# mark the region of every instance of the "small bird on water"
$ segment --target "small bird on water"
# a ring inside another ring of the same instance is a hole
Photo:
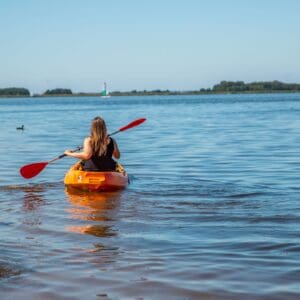
[[[24,125],[21,126],[16,128],[18,130],[24,130],[24,128],[25,130]]]

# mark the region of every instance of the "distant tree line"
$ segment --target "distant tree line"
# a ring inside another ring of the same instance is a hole
[[[57,89],[47,90],[46,91],[43,95],[72,95],[72,91],[69,89],[59,88],[55,88]]]
[[[292,84],[284,83],[279,81],[263,82],[259,82],[245,83],[242,81],[222,81],[218,84],[214,85],[212,91],[215,92],[266,92],[271,91],[269,92],[276,91],[300,91],[300,84]]]
[[[12,97],[15,96],[26,96],[26,97],[30,96],[30,92],[28,89],[24,88],[18,88],[12,87],[14,88],[6,88],[0,89],[0,96]],[[47,90],[41,95],[33,95],[36,96],[43,96],[58,95],[73,95],[72,91],[69,89],[59,88],[55,88],[57,89]]]
[[[196,94],[223,93],[248,93],[271,92],[300,92],[300,84],[294,84],[284,83],[279,81],[263,82],[256,82],[246,83],[242,81],[221,81],[220,83],[213,86],[213,88],[202,88],[198,90],[184,91],[178,91],[160,90],[158,89],[149,91],[145,90],[141,91],[134,90],[127,92],[111,92],[111,95],[119,96],[124,95],[173,95],[188,94],[192,95]]]
[[[124,92],[118,91],[114,91],[110,93],[110,95],[115,96],[133,95],[177,95],[179,92],[167,90],[163,90],[158,89],[154,90],[149,90],[151,91],[145,90],[140,90],[142,91],[135,90]]]
[[[285,83],[278,81],[262,82],[264,81],[256,82],[246,83],[242,81],[221,81],[220,83],[215,85],[211,88],[202,88],[198,90],[184,91],[175,91],[155,89],[156,90],[135,90],[124,92],[118,91],[114,91],[110,93],[113,96],[128,96],[151,95],[195,95],[200,94],[233,93],[253,93],[276,92],[300,92],[300,84],[290,83]],[[61,95],[72,96],[100,96],[100,93],[77,93],[73,94],[71,89],[61,88],[54,89],[48,90],[41,94],[37,94],[33,95],[34,97],[47,96],[57,96]],[[7,97],[22,96],[26,97],[30,96],[29,90],[24,88],[14,88],[6,88],[0,89],[0,97]]]
[[[12,87],[14,88],[6,88],[0,89],[0,96],[30,96],[30,93],[28,89],[22,88],[18,88]]]

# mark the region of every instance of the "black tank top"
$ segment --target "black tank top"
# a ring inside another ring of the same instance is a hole
[[[112,138],[110,138],[110,142],[107,146],[107,150],[105,155],[94,155],[89,159],[82,162],[82,166],[84,170],[89,171],[112,171],[116,170],[116,162],[113,160],[112,155],[114,151],[114,143]]]

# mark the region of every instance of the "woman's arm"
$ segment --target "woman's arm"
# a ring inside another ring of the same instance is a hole
[[[113,154],[114,158],[119,159],[121,155],[117,144],[115,140],[113,139],[112,138],[114,145],[114,149]]]
[[[63,153],[65,154],[72,157],[80,159],[87,160],[92,157],[92,151],[90,143],[90,137],[86,137],[84,141],[83,151],[81,152],[73,152],[69,150],[67,150]]]

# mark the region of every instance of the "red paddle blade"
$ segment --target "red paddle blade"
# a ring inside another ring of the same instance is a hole
[[[139,125],[145,121],[146,121],[146,118],[142,118],[138,119],[121,128],[120,127],[119,131],[123,131]]]
[[[49,162],[40,162],[38,163],[34,163],[26,165],[22,167],[21,166],[20,173],[25,179],[29,179],[37,175],[45,168],[48,163]]]

